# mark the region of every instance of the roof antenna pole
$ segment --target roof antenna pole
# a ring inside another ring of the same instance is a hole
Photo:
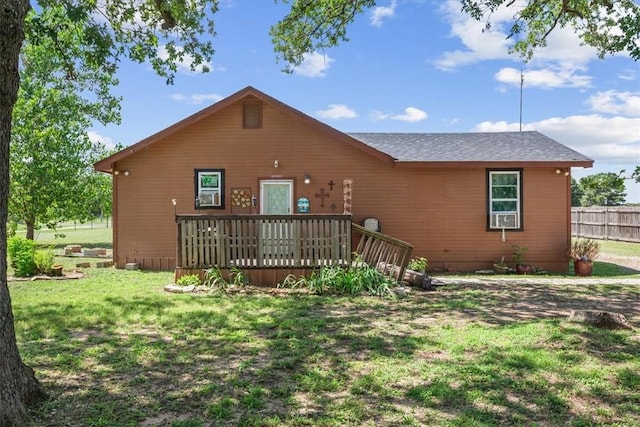
[[[519,120],[519,131],[522,132],[522,128],[523,108],[523,90],[524,78],[522,65],[521,63],[520,84],[520,93]]]

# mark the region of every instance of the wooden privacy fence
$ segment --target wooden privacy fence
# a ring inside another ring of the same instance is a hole
[[[571,213],[571,228],[572,236],[609,240],[615,240],[631,242],[640,242],[640,207],[627,207],[618,206],[614,207],[584,207],[572,208]]]
[[[410,244],[367,229],[351,222],[351,215],[325,215],[306,214],[298,215],[176,215],[177,229],[176,280],[181,275],[216,267],[222,270],[237,268],[257,272],[269,270],[282,270],[277,274],[258,274],[254,275],[271,284],[278,283],[288,274],[303,274],[320,267],[337,265],[352,266],[352,233],[361,234],[360,240],[355,250],[364,262],[380,269],[383,273],[400,281],[410,259],[412,248]]]

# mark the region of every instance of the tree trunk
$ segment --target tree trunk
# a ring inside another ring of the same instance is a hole
[[[3,0],[0,9],[0,426],[22,425],[26,419],[26,405],[39,401],[45,397],[43,388],[35,377],[33,370],[23,363],[17,348],[12,309],[7,280],[7,231],[9,179],[9,152],[12,112],[17,96],[19,85],[18,63],[20,50],[24,36],[24,20],[29,7],[29,0]]]
[[[34,222],[30,221],[26,221],[25,223],[26,227],[26,239],[33,240],[34,240],[34,232],[35,226]]]

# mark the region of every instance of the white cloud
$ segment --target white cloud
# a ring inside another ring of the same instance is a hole
[[[95,143],[99,143],[103,144],[106,148],[110,150],[115,148],[116,144],[110,137],[108,137],[101,135],[96,131],[88,131],[87,134],[90,141],[95,144]]]
[[[492,25],[490,29],[484,29],[485,21],[477,21],[460,10],[460,0],[448,0],[441,9],[444,16],[451,26],[450,36],[459,39],[465,48],[446,52],[436,61],[436,67],[446,71],[450,71],[460,67],[487,60],[508,59],[518,60],[517,56],[508,52],[514,41],[507,38],[508,30],[513,22],[514,10],[517,4],[508,8],[502,7],[491,15],[490,20]],[[551,63],[558,64],[563,69],[573,69],[578,68],[589,61],[597,58],[596,50],[588,46],[582,46],[577,34],[569,27],[555,29],[547,38],[548,46],[537,51],[531,63],[538,67]]]
[[[617,114],[627,116],[640,116],[640,92],[633,93],[631,92],[620,92],[613,90],[603,92],[599,92],[591,96],[588,101],[593,111],[601,113],[612,114]]]
[[[217,94],[197,94],[187,95],[179,93],[171,94],[171,99],[176,101],[189,103],[190,104],[199,105],[205,102],[210,102],[214,103],[222,99],[223,97]]]
[[[633,69],[625,69],[627,70],[623,70],[618,74],[618,78],[622,80],[632,81],[637,79],[638,71]]]
[[[390,115],[381,111],[376,110],[371,113],[371,119],[375,121],[380,121],[388,119],[390,116]]]
[[[324,119],[330,119],[335,120],[344,119],[357,118],[358,116],[356,112],[343,104],[331,104],[328,109],[324,110],[320,110],[315,113],[319,116]]]
[[[524,130],[536,130],[592,158],[597,162],[633,162],[637,164],[640,157],[640,118],[612,117],[606,117],[596,114],[591,115],[578,115],[561,118],[551,118],[522,125]],[[484,122],[477,125],[473,130],[483,132],[515,131],[519,130],[519,123],[499,122]]]
[[[400,121],[411,122],[418,122],[427,119],[428,115],[427,113],[417,108],[413,107],[408,107],[404,110],[404,114],[392,114],[386,113],[379,111],[375,111],[371,114],[371,118],[376,121],[387,120],[387,119]]]
[[[392,0],[390,5],[385,7],[386,6],[377,6],[373,8],[372,14],[370,18],[370,24],[378,27],[382,26],[382,22],[384,18],[389,18],[395,16],[395,11],[397,4],[397,0]]]
[[[390,117],[395,120],[410,122],[417,122],[425,120],[428,116],[428,114],[421,110],[414,107],[408,107],[404,110],[404,114],[396,115]]]
[[[613,117],[609,118],[594,114],[595,115],[579,115],[562,118],[552,118],[536,122],[525,124],[522,130],[536,130],[577,151],[594,159],[594,166],[590,169],[576,168],[572,169],[572,176],[577,179],[585,176],[603,172],[613,172],[617,173],[624,168],[629,175],[640,162],[640,118]],[[473,130],[484,132],[518,131],[519,123],[509,123],[503,122],[484,122],[477,125]],[[626,202],[640,203],[640,184],[627,180],[625,184],[627,193]]]
[[[194,60],[193,56],[185,54],[182,61],[177,61],[176,63],[179,71],[186,73],[201,73],[205,71],[205,69],[210,71],[214,70],[212,64],[209,62],[196,66],[192,71],[191,66]],[[165,45],[163,45],[158,47],[158,55],[161,59],[165,60],[169,58],[169,54],[167,49]],[[177,45],[176,50],[181,52],[183,48]]]
[[[459,0],[448,0],[441,9],[446,19],[451,25],[450,37],[459,39],[465,48],[446,52],[436,62],[436,67],[446,71],[485,60],[500,59],[506,59],[510,58],[508,51],[510,43],[506,37],[506,33],[500,31],[502,22],[506,19],[501,11],[496,12],[492,17],[492,28],[484,31],[484,22],[476,20],[461,12]]]
[[[589,76],[576,74],[577,69],[550,68],[537,70],[527,70],[523,71],[524,81],[524,87],[538,87],[547,89],[552,88],[566,87],[583,88],[591,86],[592,78]],[[514,86],[520,86],[521,78],[521,71],[515,68],[507,67],[498,71],[494,77],[499,82]]]
[[[326,76],[326,75],[331,63],[335,61],[327,55],[324,55],[314,51],[313,53],[304,55],[304,60],[299,66],[294,68],[294,73],[313,78]]]

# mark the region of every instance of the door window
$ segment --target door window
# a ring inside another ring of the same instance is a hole
[[[263,214],[279,215],[284,214],[291,214],[292,212],[293,196],[292,198],[293,180],[263,180],[261,184],[260,211]]]

